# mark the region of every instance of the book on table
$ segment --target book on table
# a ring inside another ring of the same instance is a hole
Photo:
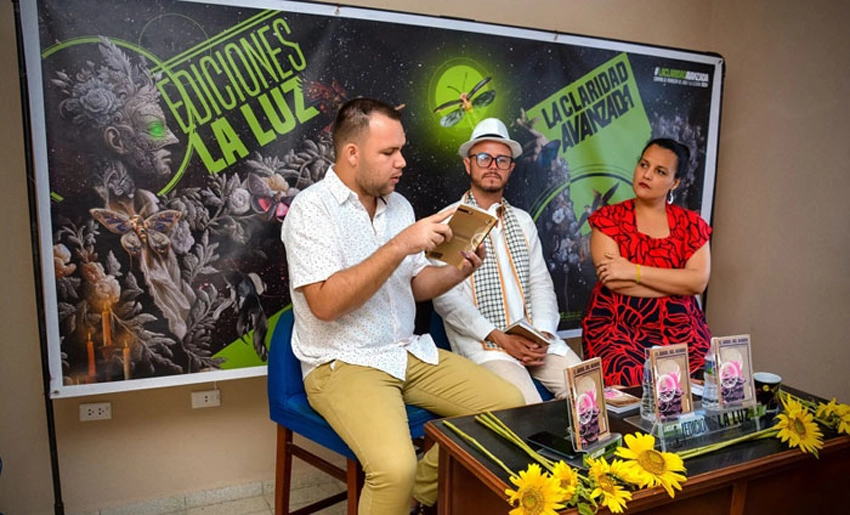
[[[641,398],[623,390],[625,387],[618,385],[606,386],[604,389],[606,408],[613,413],[625,413],[633,410],[639,408],[641,402]]]
[[[504,331],[507,334],[521,336],[542,346],[546,346],[550,344],[551,340],[546,334],[536,328],[526,319],[522,318],[506,327]]]
[[[497,222],[497,218],[488,212],[477,207],[465,204],[459,204],[448,223],[452,231],[452,238],[443,242],[430,251],[425,252],[428,258],[439,260],[457,268],[462,268],[465,259],[462,252],[475,252],[484,239]]]
[[[604,392],[604,383],[602,371],[601,358],[595,357],[566,368],[566,381],[569,393],[568,398],[568,416],[574,447],[578,452],[587,448],[607,439],[610,435],[610,430]]]
[[[688,352],[687,344],[675,344],[663,346],[656,346],[649,349],[655,406],[655,414],[658,420],[670,419],[693,411],[693,402],[690,387]]]
[[[749,406],[755,403],[755,394],[754,381],[752,375],[751,348],[751,341],[749,334],[718,337],[711,337],[711,348],[714,353],[715,370],[716,370],[714,379],[717,385],[718,401],[721,408],[730,408],[742,406]]]

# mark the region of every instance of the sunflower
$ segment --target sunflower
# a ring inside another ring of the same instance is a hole
[[[509,480],[518,487],[516,491],[508,489],[504,492],[509,496],[509,502],[517,507],[510,511],[510,515],[557,515],[556,510],[566,507],[559,503],[561,495],[560,481],[556,478],[551,477],[547,474],[542,473],[541,467],[536,462],[528,465],[527,471],[519,471],[519,477],[513,475]]]
[[[837,430],[839,433],[850,434],[850,406],[843,404],[838,404],[834,397],[828,404],[819,404],[816,413],[816,418],[826,422],[831,427]]]
[[[847,435],[850,435],[850,409],[840,416],[838,431]]]
[[[569,502],[573,497],[577,491],[579,483],[579,476],[576,470],[571,467],[563,461],[559,461],[554,467],[552,471],[552,476],[559,481],[563,496],[563,502]]]
[[[834,414],[838,414],[841,406],[837,404],[837,400],[833,397],[827,404],[819,403],[816,412],[816,418],[822,418],[827,419]]]
[[[631,493],[623,489],[611,472],[611,467],[603,457],[598,459],[588,458],[586,463],[589,467],[590,478],[594,486],[591,494],[591,498],[595,498],[602,497],[601,505],[606,507],[613,513],[622,513],[626,506],[626,501],[631,500]],[[617,466],[621,465],[617,462]]]
[[[623,466],[628,473],[627,480],[633,480],[642,487],[647,486],[653,487],[660,485],[665,489],[670,497],[674,497],[674,489],[681,490],[681,483],[687,479],[682,473],[686,471],[682,459],[676,453],[660,452],[655,449],[655,437],[637,432],[635,435],[627,434],[624,438],[627,447],[618,447],[616,455],[626,459]]]
[[[789,396],[783,400],[785,410],[777,416],[778,421],[774,427],[778,430],[778,436],[783,442],[787,442],[790,447],[799,447],[804,452],[818,455],[817,451],[823,447],[822,439],[823,435],[812,414],[799,402]]]

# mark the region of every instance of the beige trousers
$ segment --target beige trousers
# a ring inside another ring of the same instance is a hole
[[[304,382],[310,405],[322,415],[356,455],[365,472],[365,482],[358,506],[358,515],[408,515],[411,496],[427,506],[435,504],[437,497],[438,446],[434,445],[418,462],[411,439],[405,409],[405,403],[422,407],[442,416],[457,416],[524,405],[524,400],[520,392],[511,384],[465,358],[441,349],[439,365],[429,365],[409,354],[406,380],[402,381],[376,369],[348,364],[338,361],[322,365],[309,373]]]

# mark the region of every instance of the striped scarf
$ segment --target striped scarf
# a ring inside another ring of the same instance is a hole
[[[506,306],[502,286],[504,282],[500,269],[496,261],[492,240],[493,236],[492,231],[484,241],[488,257],[474,273],[472,277],[472,291],[478,311],[501,331],[507,327]],[[527,242],[512,207],[504,198],[502,204],[502,227],[506,240],[510,264],[519,282],[526,317],[531,323],[531,310],[527,295],[529,276],[529,262]],[[464,197],[464,203],[478,207],[470,190]],[[487,349],[499,349],[497,345],[486,340],[484,344]]]

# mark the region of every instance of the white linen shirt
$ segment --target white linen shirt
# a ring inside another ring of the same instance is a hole
[[[488,349],[483,345],[486,337],[496,326],[482,315],[476,306],[472,288],[472,275],[447,292],[433,299],[434,310],[443,318],[445,329],[453,351],[478,363],[494,360],[519,361],[500,349]],[[569,349],[566,343],[556,335],[560,317],[552,280],[545,262],[536,226],[532,218],[527,212],[511,206],[528,246],[529,267],[528,298],[531,308],[533,325],[538,329],[556,336],[556,341],[548,346],[547,354],[567,355]],[[514,272],[508,256],[508,249],[502,221],[498,214],[502,204],[492,204],[488,211],[500,220],[489,234],[494,256],[488,255],[485,259],[496,259],[501,276],[508,325],[525,317],[524,302],[518,278]],[[458,206],[459,202],[449,207]]]
[[[289,273],[289,285],[295,318],[291,347],[302,364],[303,377],[320,364],[338,360],[351,364],[376,368],[400,379],[405,379],[408,352],[427,363],[438,364],[438,351],[430,335],[413,335],[416,306],[410,281],[429,263],[422,252],[407,256],[383,285],[365,304],[347,314],[328,322],[315,318],[300,287],[326,280],[335,273],[356,266],[416,220],[413,209],[403,196],[394,192],[378,201],[373,221],[356,194],[341,181],[331,166],[324,179],[310,186],[296,196],[283,223],[281,237],[286,249]]]

